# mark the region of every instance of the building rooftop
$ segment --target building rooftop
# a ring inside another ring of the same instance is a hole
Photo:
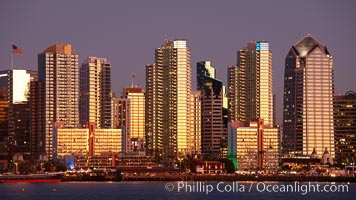
[[[314,48],[318,47],[323,50],[326,54],[330,54],[329,53],[326,47],[327,46],[325,46],[312,36],[309,34],[308,34],[298,42],[297,43],[293,45],[294,49],[295,49],[299,56],[304,57],[310,53]]]

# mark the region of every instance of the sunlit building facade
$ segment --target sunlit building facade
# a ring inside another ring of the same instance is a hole
[[[65,156],[77,155],[88,156],[99,156],[106,153],[121,154],[123,150],[122,147],[122,133],[121,129],[106,129],[96,128],[95,123],[88,123],[86,128],[71,128],[65,127],[64,123],[55,123],[53,131],[53,155],[54,159],[64,159]]]
[[[190,130],[190,122],[189,124],[190,114],[189,110],[190,108],[191,77],[190,62],[190,52],[186,40],[180,39],[168,40],[159,48],[155,50],[155,64],[146,66],[146,114],[146,125],[147,143],[148,152],[158,157],[163,157],[166,162],[171,162],[176,158],[179,152],[184,154],[189,153],[188,137]]]
[[[122,98],[128,100],[127,105],[129,106],[125,106],[130,110],[128,111],[129,115],[129,123],[126,124],[127,127],[127,131],[129,131],[129,134],[131,143],[131,147],[133,151],[144,151],[145,145],[145,94],[143,89],[139,87],[124,87],[122,93]]]
[[[197,90],[199,91],[192,91],[191,94],[191,99],[190,104],[191,102],[190,113],[190,124],[191,128],[190,133],[188,137],[189,139],[190,151],[192,155],[197,155],[201,154],[201,125],[202,121],[201,110],[201,91]]]
[[[79,106],[80,112],[80,121],[82,125],[86,124],[88,122],[95,122],[99,128],[110,128],[112,124],[111,123],[111,64],[106,58],[88,57],[83,63],[80,69],[80,102]]]
[[[246,47],[245,47],[237,53],[237,65],[228,67],[228,85],[229,107],[229,116],[231,121],[246,121],[246,122],[260,118],[263,119],[266,125],[273,125],[273,104],[272,81],[272,54],[269,46],[269,42],[265,41],[259,41],[257,42],[249,42]]]
[[[53,131],[52,128],[54,122],[64,122],[66,127],[76,127],[80,124],[79,117],[79,75],[78,54],[72,50],[72,46],[69,44],[56,44],[49,47],[38,55],[38,79],[43,82],[44,102],[43,107],[44,118],[45,148],[47,159],[52,159],[52,135]]]
[[[335,159],[334,130],[333,107],[334,79],[333,76],[333,59],[325,45],[322,44],[309,34],[292,46],[287,55],[285,61],[284,92],[283,129],[283,145],[285,153],[301,154],[306,155],[311,155],[314,149],[317,156],[320,158],[325,151],[329,152],[331,157]]]
[[[264,120],[260,119],[256,121],[246,122],[231,122],[229,126],[228,133],[229,144],[228,149],[229,158],[236,158],[237,170],[261,169],[270,170],[275,170],[279,168],[280,155],[280,151],[279,128],[274,128],[270,126],[265,126],[263,121]]]

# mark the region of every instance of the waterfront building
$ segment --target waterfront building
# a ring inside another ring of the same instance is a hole
[[[78,54],[72,50],[72,46],[69,44],[56,44],[49,47],[38,55],[38,78],[43,84],[43,117],[44,125],[43,129],[45,136],[45,153],[48,159],[51,160],[53,151],[52,146],[53,130],[53,123],[58,122],[63,122],[66,127],[76,127],[80,124],[79,119],[79,77]]]
[[[159,48],[155,50],[155,63],[151,65],[146,65],[146,117],[145,121],[146,125],[146,132],[147,151],[149,155],[153,155],[158,160],[164,158],[164,162],[171,163],[178,157],[178,153],[185,155],[189,153],[189,145],[190,119],[191,80],[190,59],[190,52],[185,39],[177,39],[175,40],[168,40]]]
[[[229,159],[232,159],[238,170],[261,169],[271,170],[275,170],[279,168],[280,155],[280,151],[279,128],[272,127],[268,125],[265,125],[263,119],[258,119],[257,121],[243,122],[233,122],[229,123],[228,136],[228,149]]]
[[[108,129],[96,128],[95,123],[87,123],[86,128],[69,128],[65,126],[65,123],[61,122],[57,122],[54,124],[53,135],[53,153],[54,159],[62,160],[66,156],[76,155],[89,156],[99,156],[105,153],[115,153],[120,154],[123,152],[122,143],[122,129]]]
[[[333,59],[325,45],[321,43],[309,34],[291,47],[285,59],[284,92],[283,129],[283,145],[284,153],[290,153],[302,155],[311,155],[314,150],[320,159],[326,149],[334,159],[335,155],[334,134],[333,103],[334,84],[333,71]]]
[[[98,128],[110,128],[112,124],[111,123],[111,64],[106,58],[88,57],[83,63],[80,69],[80,108],[79,106],[80,114],[80,122],[83,126],[88,121],[97,123]]]
[[[338,165],[347,166],[352,165],[356,165],[356,104],[356,94],[354,91],[350,91],[343,95],[334,95],[334,116],[335,138],[335,151],[336,161]]]

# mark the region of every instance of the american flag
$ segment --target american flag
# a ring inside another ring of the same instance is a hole
[[[14,44],[12,44],[12,53],[20,56],[21,54],[22,56],[23,52],[21,48],[19,48]]]

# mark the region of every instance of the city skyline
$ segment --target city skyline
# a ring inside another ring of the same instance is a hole
[[[69,8],[66,3],[37,1],[32,3],[25,2],[21,4],[12,3],[2,3],[1,9],[0,25],[5,31],[0,39],[0,70],[10,69],[11,51],[11,41],[24,50],[21,57],[14,55],[15,68],[37,70],[37,54],[43,51],[45,47],[58,43],[71,43],[79,55],[79,64],[88,56],[108,57],[112,64],[112,90],[118,94],[122,87],[130,85],[130,79],[129,74],[135,73],[137,85],[144,88],[145,65],[153,62],[152,50],[164,39],[177,38],[186,38],[190,45],[192,67],[198,60],[211,60],[216,68],[217,78],[227,84],[227,66],[234,65],[238,49],[249,41],[266,40],[270,42],[273,59],[273,87],[276,94],[277,124],[281,124],[282,120],[283,84],[284,62],[287,51],[294,42],[309,33],[327,45],[334,59],[335,71],[335,94],[343,94],[349,90],[354,90],[355,80],[352,75],[355,70],[352,66],[352,49],[355,44],[351,37],[356,34],[354,18],[356,14],[352,10],[354,2],[348,2],[341,4],[329,1],[309,1],[287,2],[282,1],[262,2],[256,1],[248,2],[226,2],[222,3],[204,2],[198,2],[168,3],[159,1],[151,2],[142,2],[139,6],[134,3],[106,2],[73,2]],[[159,29],[158,19],[162,20],[161,15],[167,16],[164,22],[168,22],[166,29]],[[93,13],[97,8],[105,10],[105,14],[99,15]],[[307,7],[303,6],[303,14],[299,14],[299,9],[303,3],[308,3]],[[173,9],[181,10],[184,15],[169,12]],[[102,23],[106,31],[102,33],[101,28],[94,27]],[[58,22],[55,27],[49,25],[54,21]],[[68,27],[61,31],[60,27]],[[195,77],[194,69],[191,77]],[[194,90],[195,78],[192,83]],[[67,15],[62,15],[64,9]],[[120,73],[123,69],[126,73]],[[84,11],[79,14],[80,9]],[[48,29],[43,27],[53,27]]]

